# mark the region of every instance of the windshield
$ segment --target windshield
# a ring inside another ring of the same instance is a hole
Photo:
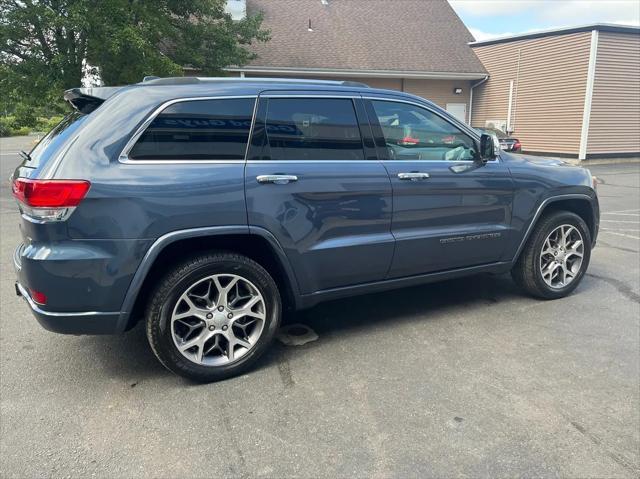
[[[31,157],[25,162],[24,166],[34,168],[46,163],[60,148],[67,140],[69,140],[88,115],[77,112],[73,112],[67,116],[42,139],[32,150],[29,155]]]

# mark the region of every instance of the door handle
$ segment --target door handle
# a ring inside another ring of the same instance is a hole
[[[276,174],[272,175],[260,175],[256,177],[257,182],[263,184],[269,183],[276,184],[286,184],[297,181],[298,177],[295,175],[285,175]]]
[[[431,176],[427,173],[415,172],[406,172],[404,173],[398,173],[397,177],[401,180],[418,181],[427,179]]]

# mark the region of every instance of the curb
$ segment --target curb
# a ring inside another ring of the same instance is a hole
[[[600,165],[607,165],[630,164],[636,164],[640,163],[640,158],[627,158],[629,159],[624,158],[612,159],[583,160],[582,162],[578,162],[575,164],[587,167],[593,165],[593,166]]]

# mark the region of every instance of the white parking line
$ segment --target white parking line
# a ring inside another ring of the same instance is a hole
[[[603,234],[609,234],[613,235],[620,236],[633,239],[640,240],[640,236],[636,236],[620,233],[618,233],[610,231],[602,231]]]
[[[629,216],[640,216],[640,213],[618,213],[606,212],[608,213],[603,213],[603,215],[612,215]]]
[[[634,221],[618,220],[601,220],[601,222],[620,223],[638,224],[638,221]]]
[[[627,213],[636,212],[640,212],[640,209],[630,209],[626,210],[619,210],[611,212],[612,213]]]

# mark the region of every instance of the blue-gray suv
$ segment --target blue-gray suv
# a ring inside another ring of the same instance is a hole
[[[13,175],[13,193],[19,204],[23,242],[14,253],[17,292],[25,298],[38,321],[48,330],[72,334],[109,334],[125,332],[144,317],[149,342],[158,359],[173,372],[202,382],[236,375],[254,364],[268,346],[278,328],[283,312],[307,308],[321,301],[480,273],[510,273],[526,292],[543,299],[561,298],[575,289],[585,274],[599,227],[599,206],[593,179],[588,170],[553,160],[512,155],[495,149],[492,137],[480,134],[427,100],[401,92],[375,89],[353,82],[299,80],[166,78],[123,87],[67,90],[64,97],[75,109],[28,154]]]

